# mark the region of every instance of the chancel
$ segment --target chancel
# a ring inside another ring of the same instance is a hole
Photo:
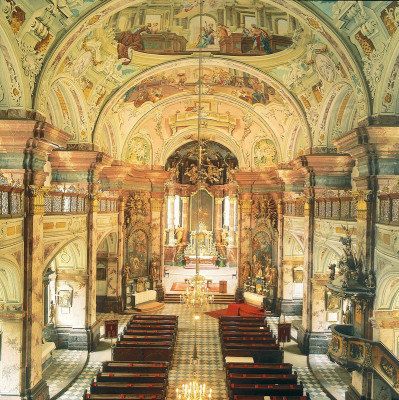
[[[0,311],[0,399],[167,399],[254,400],[399,399],[399,385],[399,1],[245,0],[2,0],[0,8]]]

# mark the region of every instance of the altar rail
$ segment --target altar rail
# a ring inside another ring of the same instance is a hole
[[[330,359],[350,370],[364,370],[375,371],[397,393],[399,393],[399,359],[396,357],[381,343],[354,336],[353,335],[353,325],[343,325],[335,324],[331,326],[332,338],[328,348],[327,354]]]

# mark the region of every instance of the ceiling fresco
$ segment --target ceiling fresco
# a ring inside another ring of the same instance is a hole
[[[93,141],[112,156],[142,166],[162,166],[168,153],[184,135],[190,138],[195,122],[200,78],[208,106],[206,118],[211,134],[238,150],[241,168],[264,168],[271,161],[286,162],[303,153],[333,149],[333,139],[361,124],[374,113],[399,115],[398,76],[399,64],[398,1],[336,1],[232,0],[205,0],[201,27],[198,0],[130,0],[34,0],[3,0],[0,15],[0,69],[10,72],[0,78],[0,111],[11,109],[33,109],[54,125],[72,134],[70,145],[88,149]],[[276,156],[264,158],[259,152],[267,145],[274,146]],[[198,54],[201,50],[204,60],[203,76],[198,75]],[[255,146],[258,154],[255,162]]]

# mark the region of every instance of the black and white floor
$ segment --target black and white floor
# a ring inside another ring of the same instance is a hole
[[[218,320],[201,313],[185,305],[179,304],[166,304],[165,308],[157,313],[162,314],[174,314],[179,315],[179,329],[172,367],[169,373],[169,386],[167,400],[174,400],[176,396],[176,388],[181,388],[182,383],[188,383],[195,379],[200,383],[205,383],[207,388],[212,388],[213,400],[227,400],[226,384],[218,330]],[[350,381],[348,374],[335,364],[330,362],[325,355],[313,355],[308,357],[300,355],[293,340],[290,345],[286,345],[285,362],[291,362],[297,372],[312,400],[326,400],[333,398],[343,400],[345,391]],[[102,347],[106,350],[90,353],[88,361],[82,371],[72,385],[58,398],[62,400],[82,400],[84,390],[88,388],[91,381],[101,366],[102,360],[110,359],[110,343],[103,343]],[[56,350],[55,355],[55,361],[45,372],[45,377],[54,395],[57,391],[53,388],[62,388],[68,379],[68,375],[76,374],[76,368],[82,357],[81,352],[72,352],[65,350]],[[100,318],[105,319],[118,317],[120,321],[119,330],[121,331],[129,319],[131,315],[122,315],[100,314]],[[195,340],[197,344],[199,363],[195,368],[192,362]],[[213,304],[205,307],[200,311],[209,311],[227,307],[225,305]],[[277,318],[269,318],[268,322],[275,331],[277,327]],[[196,323],[196,330],[194,316],[198,314],[200,318]],[[330,397],[324,392],[322,385],[330,393]]]

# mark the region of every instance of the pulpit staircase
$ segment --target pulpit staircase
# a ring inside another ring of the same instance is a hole
[[[235,297],[233,294],[217,293],[211,293],[214,294],[214,304],[223,304],[234,303],[235,301]],[[182,293],[166,293],[165,296],[165,303],[180,303],[180,294]]]

